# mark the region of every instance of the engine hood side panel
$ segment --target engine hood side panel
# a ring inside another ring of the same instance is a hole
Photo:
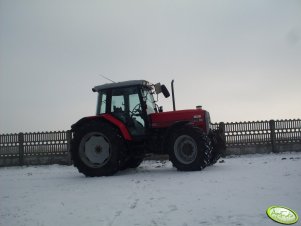
[[[204,128],[206,126],[205,119],[206,121],[205,114],[206,110],[196,109],[193,109],[189,110],[185,110],[173,111],[156,113],[150,114],[151,127],[154,128],[165,128],[170,126],[177,122],[183,121],[187,121],[191,122],[197,126],[200,127]],[[195,118],[193,117],[198,116]]]

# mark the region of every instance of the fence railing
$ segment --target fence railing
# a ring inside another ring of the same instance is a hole
[[[233,150],[238,148],[242,150],[240,153],[241,155],[247,147],[251,148],[262,148],[263,146],[270,147],[271,151],[274,152],[285,151],[284,145],[300,144],[300,151],[301,149],[301,119],[294,119],[292,120],[278,120],[247,122],[222,123],[218,124],[216,123],[211,125],[213,129],[217,129],[219,125],[220,126],[224,127],[227,148],[229,154]],[[286,145],[286,148],[288,151],[290,147]],[[295,146],[291,151],[295,150]],[[299,149],[299,146],[296,148]]]
[[[5,165],[23,165],[44,164],[55,163],[68,164],[70,163],[68,150],[69,148],[71,137],[71,133],[68,131],[61,131],[57,132],[52,132],[30,133],[8,134],[4,134],[0,135],[0,166]]]
[[[211,129],[218,129],[220,125],[225,132],[225,135],[228,154],[239,154],[260,152],[260,150],[266,150],[265,152],[272,152],[301,150],[301,119],[295,119],[293,120],[277,120],[250,122],[218,123],[211,124]],[[54,164],[52,163],[67,164],[71,164],[70,156],[68,152],[71,139],[71,131],[62,131],[58,132],[27,133],[11,134],[0,134],[0,166],[15,165]]]
[[[301,120],[297,119],[295,120],[282,120],[276,121],[272,120],[268,121],[244,122],[224,123],[224,127],[227,145],[227,146],[231,146],[244,145],[268,144],[275,143],[300,143],[301,139]],[[212,129],[217,129],[219,125],[218,123],[212,124]]]

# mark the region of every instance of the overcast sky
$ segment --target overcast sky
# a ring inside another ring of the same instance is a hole
[[[176,105],[178,109],[194,108],[198,105],[209,111],[213,122],[247,121],[260,120],[301,118],[301,1],[285,0],[252,0],[248,1],[232,0],[211,1],[192,0],[124,0],[118,1],[48,0],[0,0],[0,133],[36,131],[65,130],[82,117],[95,114],[96,102],[96,94],[91,91],[91,87],[108,82],[98,75],[104,75],[115,81],[138,79],[146,79],[153,83],[160,82],[170,86],[170,81],[175,78]],[[167,110],[171,110],[171,99],[158,102]]]

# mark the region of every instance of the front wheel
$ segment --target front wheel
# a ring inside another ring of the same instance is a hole
[[[177,129],[172,135],[170,139],[169,146],[169,151],[170,159],[173,164],[178,170],[185,171],[193,171],[200,170],[204,168],[208,165],[210,161],[211,153],[212,149],[210,145],[207,141],[208,140],[206,136],[199,128],[190,126],[184,126]]]

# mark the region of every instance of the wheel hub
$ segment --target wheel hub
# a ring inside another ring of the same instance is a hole
[[[197,145],[194,139],[191,137],[187,135],[180,135],[176,140],[174,144],[174,152],[177,159],[183,164],[190,164],[196,159],[197,155]]]
[[[96,154],[97,153],[101,153],[102,151],[102,147],[100,146],[96,146],[95,149]]]
[[[184,143],[182,149],[183,154],[187,156],[191,156],[193,153],[193,146],[192,148],[191,144],[187,143]]]
[[[103,134],[99,133],[91,133],[86,135],[85,135],[82,140],[80,146],[80,156],[83,162],[90,167],[97,168],[104,166],[107,162],[110,156],[110,144],[108,140]]]

